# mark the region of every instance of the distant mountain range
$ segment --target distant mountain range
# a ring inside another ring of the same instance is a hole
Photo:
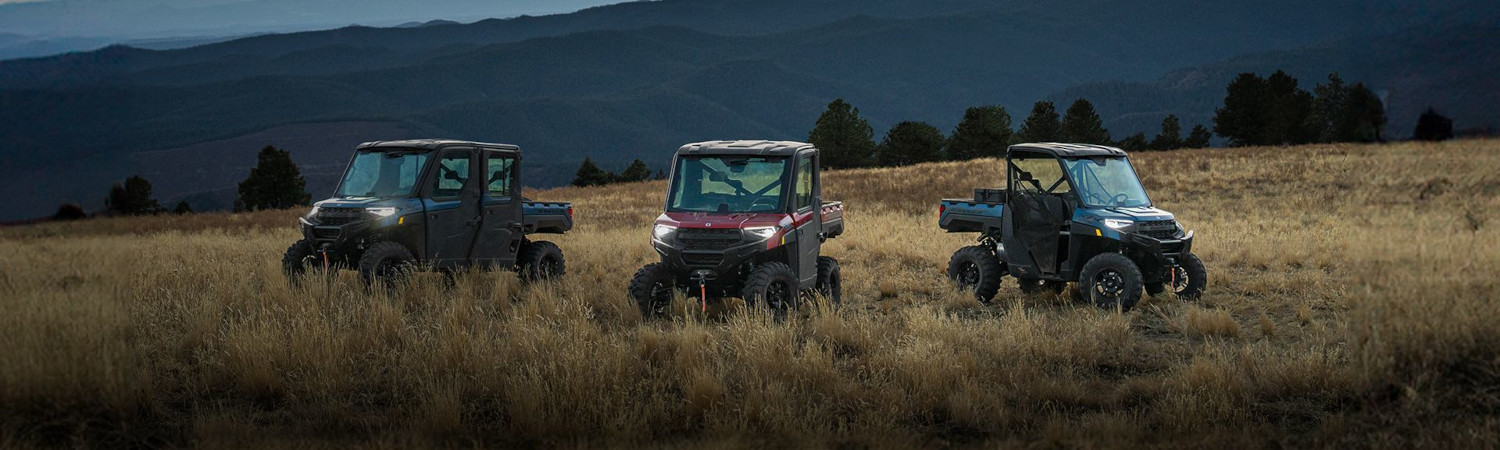
[[[1456,0],[1413,5],[1398,1],[1259,2],[1098,0],[1065,2],[949,0],[665,0],[598,7],[563,15],[480,21],[472,24],[424,23],[394,28],[351,27],[325,31],[258,36],[165,52],[117,46],[93,52],[0,62],[0,134],[10,139],[0,150],[0,187],[21,199],[0,207],[0,219],[43,215],[67,201],[98,207],[109,185],[134,173],[152,180],[165,203],[188,197],[197,209],[227,206],[261,146],[289,148],[307,175],[314,197],[328,194],[354,143],[370,140],[445,137],[517,143],[524,148],[529,185],[565,184],[585,155],[617,170],[634,157],[659,168],[682,142],[720,138],[803,139],[828,101],[843,97],[861,109],[880,133],[900,120],[923,120],[950,131],[968,105],[1006,105],[1018,124],[1035,100],[1085,97],[1096,103],[1115,137],[1154,129],[1169,112],[1184,117],[1184,124],[1207,123],[1229,79],[1240,71],[1290,70],[1309,89],[1333,70],[1388,95],[1393,136],[1408,134],[1417,112],[1433,105],[1465,124],[1500,126],[1500,113],[1494,112],[1499,35],[1500,3]]]

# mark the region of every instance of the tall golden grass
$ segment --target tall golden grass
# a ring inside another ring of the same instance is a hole
[[[840,310],[821,308],[783,322],[747,312],[733,300],[704,316],[683,305],[666,321],[643,321],[623,292],[630,274],[655,257],[648,244],[649,222],[659,213],[664,185],[659,182],[532,192],[532,198],[574,201],[579,227],[556,240],[568,255],[569,273],[561,282],[525,286],[509,273],[464,273],[452,289],[432,275],[392,294],[365,295],[349,272],[326,284],[289,285],[278,270],[279,253],[296,237],[293,212],[112,219],[0,229],[0,446],[412,446],[666,444],[733,446],[778,445],[1226,446],[1496,447],[1500,441],[1500,310],[1494,299],[1500,254],[1500,141],[1195,150],[1134,156],[1153,199],[1199,233],[1195,248],[1210,269],[1209,292],[1198,302],[1153,297],[1123,316],[1055,296],[1025,297],[1010,283],[988,308],[952,288],[942,277],[947,258],[974,236],[942,234],[936,226],[936,199],[1002,183],[998,160],[829,173],[826,197],[847,202],[848,233],[825,248],[843,263],[845,302]]]

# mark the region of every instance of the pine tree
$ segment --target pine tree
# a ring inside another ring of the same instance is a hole
[[[1011,128],[1011,118],[1005,109],[1000,106],[970,107],[955,130],[947,146],[947,160],[966,160],[983,157],[1002,157],[1014,134]]]
[[[1090,102],[1084,99],[1077,99],[1068,109],[1064,115],[1060,127],[1060,137],[1065,142],[1074,143],[1106,145],[1111,143],[1109,133],[1103,126],[1101,119]]]
[[[1207,128],[1200,124],[1194,126],[1187,139],[1183,143],[1183,147],[1190,148],[1205,148],[1210,145],[1212,134]]]
[[[1262,116],[1266,114],[1267,106],[1265,80],[1254,73],[1241,73],[1227,86],[1227,93],[1221,108],[1216,109],[1213,132],[1229,140],[1232,144],[1241,146],[1262,144],[1266,126],[1262,121]]]
[[[1317,85],[1314,89],[1314,99],[1312,113],[1313,126],[1318,131],[1318,142],[1333,142],[1339,140],[1337,126],[1342,122],[1349,92],[1343,81],[1336,71],[1329,75],[1327,83]]]
[[[1216,111],[1214,132],[1230,140],[1233,145],[1291,145],[1311,142],[1317,139],[1319,134],[1317,122],[1313,117],[1313,95],[1297,87],[1297,80],[1280,70],[1266,78],[1262,78],[1252,73],[1242,73],[1228,86],[1224,106]]]
[[[837,99],[829,104],[826,111],[819,117],[809,136],[809,142],[819,149],[823,168],[839,168],[858,167],[868,164],[871,155],[874,151],[873,131],[867,121],[860,117],[858,109],[841,99]]]
[[[152,198],[152,188],[150,182],[139,176],[131,176],[122,184],[118,183],[113,186],[106,200],[106,207],[110,212],[120,215],[139,215],[156,214],[161,212],[161,208],[156,200]]]
[[[586,157],[580,166],[572,183],[575,186],[601,186],[612,182],[613,175],[599,168],[591,159]]]
[[[1030,114],[1025,121],[1016,136],[1018,142],[1038,143],[1059,141],[1061,124],[1053,103],[1049,101],[1040,101],[1035,103]]]
[[[1432,108],[1428,108],[1419,118],[1414,133],[1413,138],[1420,141],[1440,141],[1454,138],[1453,124],[1453,120],[1442,115]]]
[[[1136,151],[1147,150],[1150,144],[1144,133],[1137,133],[1122,140],[1115,144],[1120,148],[1127,151]]]
[[[250,175],[238,185],[238,195],[234,207],[235,211],[249,211],[267,209],[281,209],[310,204],[310,195],[305,189],[305,179],[301,176],[298,168],[291,158],[289,151],[278,149],[273,146],[266,146],[258,153],[258,165],[251,170]]]
[[[1263,142],[1267,145],[1297,145],[1317,141],[1319,131],[1311,120],[1313,105],[1313,96],[1306,91],[1298,88],[1298,80],[1279,70],[1266,78],[1265,87],[1270,100],[1268,110],[1262,115],[1262,120],[1268,124]]]
[[[941,160],[944,138],[940,130],[926,123],[909,121],[898,124],[889,130],[876,152],[876,162],[882,166],[900,166]]]
[[[1180,148],[1184,145],[1181,136],[1181,127],[1180,122],[1177,116],[1169,114],[1163,121],[1161,127],[1161,131],[1151,142],[1149,147],[1154,150],[1172,150]]]
[[[648,166],[644,162],[639,159],[635,159],[629,166],[620,173],[616,179],[619,182],[628,182],[645,181],[651,179],[652,173]]]
[[[1334,132],[1333,137],[1339,142],[1376,142],[1383,141],[1383,133],[1387,120],[1384,109],[1384,105],[1380,98],[1362,83],[1357,83],[1348,89],[1337,121],[1333,127]]]

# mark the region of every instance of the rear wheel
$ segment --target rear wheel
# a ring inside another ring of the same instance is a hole
[[[987,304],[993,299],[998,292],[1002,280],[1005,274],[1003,266],[987,246],[980,245],[960,248],[950,259],[947,271],[949,277],[961,290],[972,291],[977,299],[981,302]]]
[[[788,265],[781,263],[767,263],[755,269],[748,277],[742,292],[742,296],[747,306],[756,307],[765,306],[776,318],[784,318],[788,311],[796,307],[795,303],[799,293],[799,283],[796,275]]]
[[[406,247],[393,242],[379,242],[368,247],[360,258],[358,266],[361,278],[367,287],[379,283],[388,289],[392,289],[401,283],[415,271],[414,257]]]
[[[1111,309],[1119,308],[1123,311],[1128,311],[1138,303],[1142,295],[1143,285],[1141,272],[1135,263],[1123,255],[1116,253],[1103,253],[1091,259],[1084,265],[1079,282],[1082,294],[1100,308]]]
[[[818,261],[818,276],[816,288],[819,295],[823,296],[836,307],[841,304],[841,276],[839,263],[835,258],[829,257],[820,257]]]
[[[561,249],[555,244],[545,241],[524,241],[518,253],[516,269],[522,280],[531,282],[555,279],[565,275],[565,260]]]
[[[664,316],[670,306],[675,285],[673,275],[668,267],[662,263],[651,263],[638,270],[630,282],[628,289],[630,297],[637,303],[643,317],[650,319]]]

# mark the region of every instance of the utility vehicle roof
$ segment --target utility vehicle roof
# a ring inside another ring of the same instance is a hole
[[[718,155],[722,154],[733,155],[780,156],[791,156],[802,150],[815,148],[812,144],[788,141],[739,140],[737,141],[711,141],[687,144],[681,147],[678,152],[681,155]]]
[[[411,148],[433,150],[450,147],[477,147],[501,149],[506,150],[519,151],[519,147],[509,144],[488,143],[469,141],[434,139],[418,139],[416,140],[384,141],[367,142],[358,146],[356,150],[361,150],[373,148]]]
[[[1024,143],[1010,146],[1011,151],[1019,150],[1040,152],[1059,157],[1071,158],[1076,157],[1096,157],[1101,156],[1122,157],[1127,156],[1125,152],[1118,148],[1099,145],[1060,143]]]

